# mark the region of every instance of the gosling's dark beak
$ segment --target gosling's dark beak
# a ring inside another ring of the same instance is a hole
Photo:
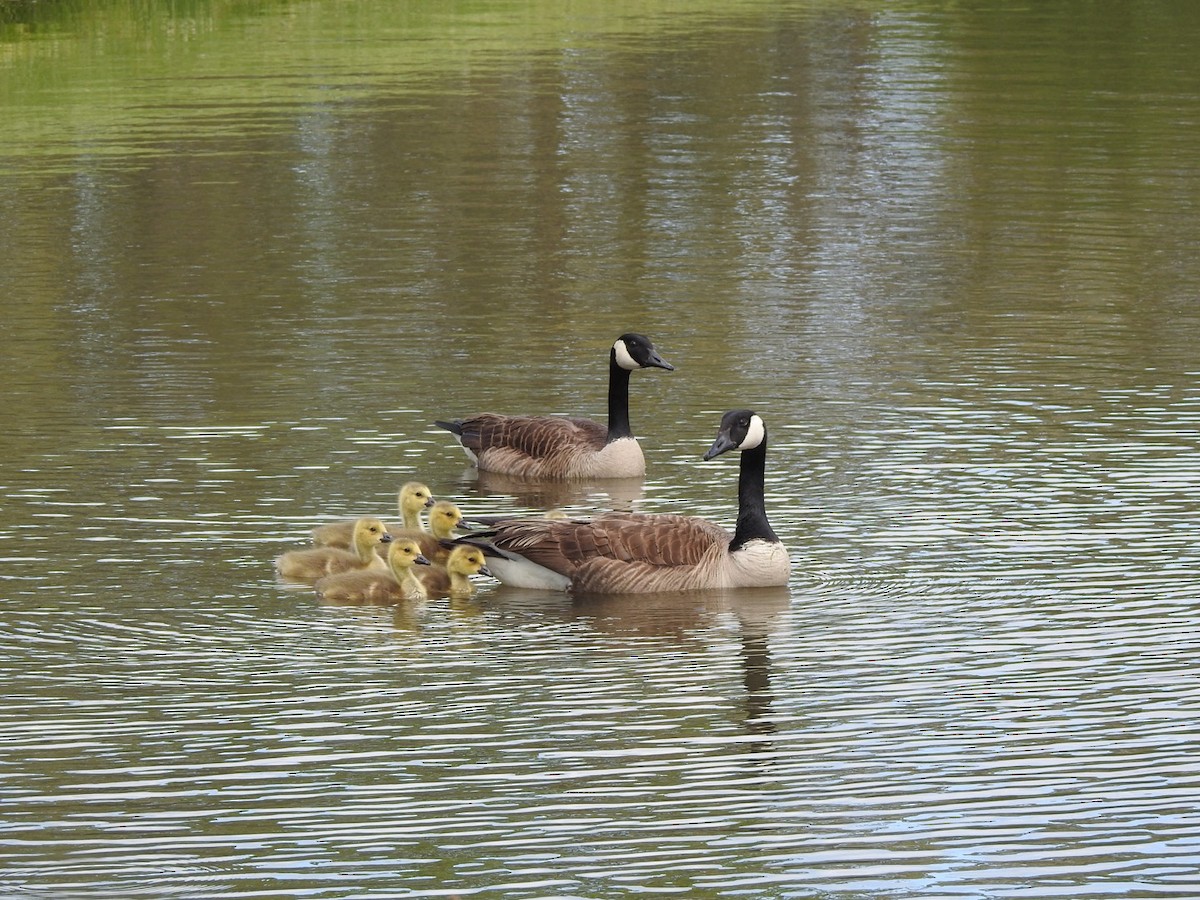
[[[710,460],[721,454],[733,449],[736,449],[738,445],[726,434],[722,432],[718,434],[716,439],[708,451],[704,454],[703,459],[706,461]]]
[[[425,501],[424,506],[427,509],[433,506],[436,502],[432,496]]]
[[[431,565],[431,561],[423,555],[418,555],[414,560],[414,564],[419,565]]]
[[[493,574],[486,565],[479,568],[479,574],[490,577],[494,577]]]
[[[459,530],[475,530],[487,527],[484,524],[466,519],[461,519],[455,528]]]
[[[389,532],[384,532],[380,538],[380,543],[389,543],[393,540],[393,536]]]

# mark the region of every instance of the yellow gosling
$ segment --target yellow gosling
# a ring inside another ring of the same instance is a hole
[[[445,568],[435,567],[421,571],[415,575],[422,582],[428,597],[448,597],[452,599],[470,598],[474,593],[475,587],[469,577],[478,574],[492,576],[486,565],[483,552],[479,548],[468,545],[459,545],[449,554]]]
[[[366,569],[387,572],[387,563],[374,551],[378,544],[392,540],[385,524],[377,518],[366,517],[358,520],[354,526],[351,550],[332,547],[320,547],[288,552],[276,557],[275,566],[280,576],[288,579],[313,582],[328,574]]]
[[[462,512],[457,505],[449,501],[442,500],[433,504],[429,514],[429,532],[411,529],[389,529],[393,539],[403,538],[415,540],[419,544],[422,553],[433,565],[444,565],[450,553],[449,549],[442,546],[441,542],[453,538],[453,533],[463,520]]]
[[[428,560],[423,556],[417,543],[409,538],[390,542],[387,560],[389,571],[385,573],[365,570],[329,575],[318,580],[314,586],[318,596],[330,603],[348,605],[368,604],[375,605],[388,605],[406,601],[425,600],[426,594],[424,587],[413,572],[413,565],[428,565]]]
[[[397,497],[399,514],[404,528],[421,530],[421,513],[434,505],[434,500],[429,488],[420,482],[410,481],[402,486]],[[312,533],[314,546],[329,546],[350,549],[356,520],[344,520],[323,525],[314,529]]]

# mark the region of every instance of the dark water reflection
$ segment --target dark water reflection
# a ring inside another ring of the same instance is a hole
[[[623,897],[635,894],[778,897],[1186,897],[1200,884],[1197,754],[1198,344],[1196,7],[1189,3],[992,5],[752,4],[455,7],[213,3],[1,9],[0,288],[5,310],[0,449],[2,895],[18,897]],[[269,561],[319,522],[363,512],[391,514],[399,484],[416,476],[472,513],[629,508],[733,518],[736,464],[700,461],[723,410],[743,403],[762,411],[772,430],[767,504],[795,562],[786,590],[577,599],[482,584],[475,599],[396,608],[335,608],[275,581]],[[678,370],[632,380],[632,420],[647,452],[648,478],[631,484],[530,485],[475,472],[432,419],[485,409],[602,415],[607,345],[630,327],[649,333]]]

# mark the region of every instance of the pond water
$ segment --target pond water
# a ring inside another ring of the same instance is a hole
[[[0,436],[0,774],[0,893],[7,897],[572,897],[1071,898],[1200,896],[1200,590],[1200,256],[1200,7],[1190,2],[995,4],[856,0],[402,3],[188,1],[168,4],[11,3],[0,6],[0,292],[6,310]],[[399,484],[417,477],[469,514],[630,508],[734,519],[736,461],[700,462],[726,408],[757,409],[769,425],[768,513],[794,559],[788,588],[632,598],[563,597],[479,582],[475,599],[413,608],[332,608],[274,578],[271,560],[325,520],[394,510]],[[646,332],[677,370],[634,373],[631,418],[648,457],[645,481],[535,486],[479,475],[433,420],[483,410],[603,415],[607,347],[624,330]]]

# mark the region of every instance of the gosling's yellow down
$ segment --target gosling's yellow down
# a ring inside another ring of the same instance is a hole
[[[420,530],[422,526],[420,517],[422,512],[435,504],[430,489],[425,485],[416,481],[409,481],[400,488],[397,498],[398,508],[403,528]],[[351,549],[354,526],[357,520],[353,519],[325,524],[317,527],[312,532],[314,546],[328,546]]]
[[[463,515],[459,507],[451,501],[441,500],[432,505],[429,515],[429,533],[416,529],[390,529],[392,536],[397,539],[402,538],[417,541],[423,555],[434,565],[444,565],[451,551],[440,543],[454,537],[453,532],[463,522]]]
[[[318,596],[331,603],[348,605],[359,604],[383,605],[425,599],[426,593],[423,584],[414,576],[413,565],[428,565],[428,561],[421,553],[418,544],[410,539],[400,539],[390,542],[387,559],[389,572],[380,572],[363,570],[330,575],[319,579],[314,586]]]
[[[454,548],[447,559],[445,568],[434,566],[415,574],[420,579],[429,597],[448,597],[453,599],[470,598],[476,589],[469,576],[479,574],[492,576],[486,565],[483,551],[476,547],[468,545],[459,545]]]
[[[378,571],[387,571],[387,563],[376,553],[375,548],[382,542],[392,541],[386,525],[378,518],[364,517],[355,523],[351,550],[332,547],[319,547],[287,552],[276,558],[275,565],[278,572],[284,578],[302,581],[314,581],[326,575],[369,568]]]

